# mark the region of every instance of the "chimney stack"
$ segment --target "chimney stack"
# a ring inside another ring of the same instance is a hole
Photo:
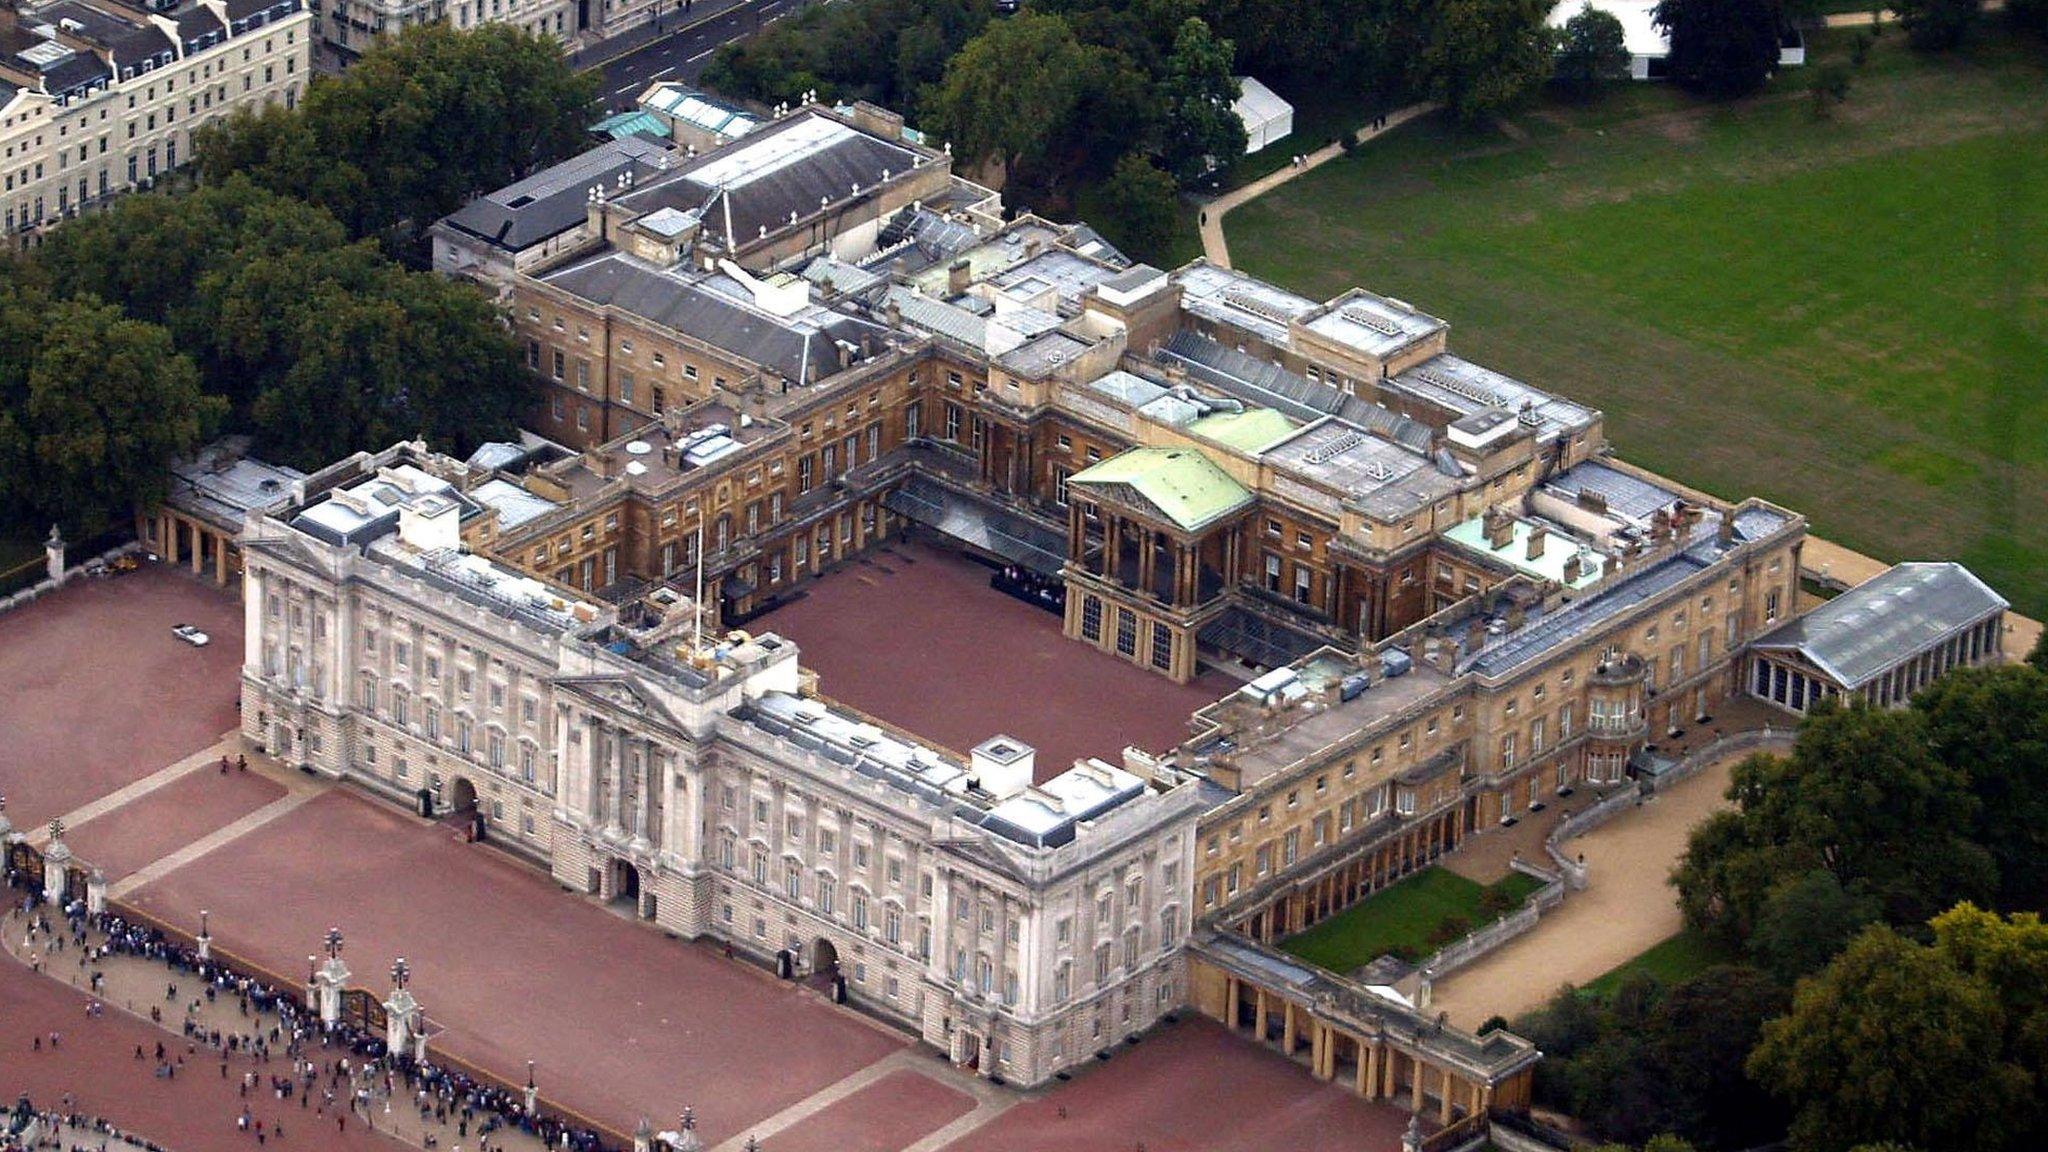
[[[958,296],[965,293],[970,285],[971,263],[967,258],[960,258],[949,264],[947,272],[948,297]]]
[[[1576,583],[1582,574],[1583,568],[1580,554],[1575,552],[1572,556],[1568,557],[1563,565],[1562,578],[1563,582],[1568,585]]]
[[[1527,542],[1526,559],[1532,561],[1539,559],[1544,554],[1547,531],[1543,526],[1536,526],[1532,530]]]

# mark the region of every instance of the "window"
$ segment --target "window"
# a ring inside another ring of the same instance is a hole
[[[376,678],[373,672],[364,671],[359,677],[358,705],[368,709],[375,709],[378,695]]]
[[[1274,593],[1280,593],[1282,589],[1282,562],[1279,556],[1269,553],[1264,555],[1264,565],[1265,571],[1264,584],[1267,591]]]
[[[1173,635],[1171,630],[1164,625],[1154,624],[1152,631],[1152,651],[1151,660],[1154,667],[1161,670],[1170,670],[1172,666],[1173,650]]]
[[[902,915],[900,910],[892,905],[885,906],[883,918],[883,929],[884,939],[890,944],[898,946],[901,942]]]
[[[1116,645],[1118,653],[1126,657],[1134,657],[1136,653],[1137,639],[1137,622],[1135,614],[1129,609],[1119,607]]]
[[[1081,630],[1083,638],[1090,641],[1099,641],[1102,630],[1102,603],[1099,598],[1085,595],[1082,599],[1081,620]]]

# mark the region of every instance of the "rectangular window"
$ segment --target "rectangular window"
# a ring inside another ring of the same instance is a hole
[[[1125,657],[1135,657],[1137,642],[1137,622],[1135,614],[1128,608],[1118,608],[1117,651]]]

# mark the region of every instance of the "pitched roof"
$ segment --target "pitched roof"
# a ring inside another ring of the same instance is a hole
[[[1964,566],[1951,562],[1904,562],[1757,640],[1757,648],[1793,650],[1837,679],[1845,689],[1854,690],[1885,671],[2010,605]]]
[[[1185,531],[1195,531],[1252,503],[1251,493],[1199,451],[1189,449],[1134,448],[1071,476],[1070,483],[1121,486],[1158,510],[1161,515]]]

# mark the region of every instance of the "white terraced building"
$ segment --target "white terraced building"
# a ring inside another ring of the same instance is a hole
[[[403,444],[308,476],[243,531],[247,647],[242,688],[243,735],[290,763],[435,811],[476,805],[491,838],[548,868],[561,884],[614,901],[682,936],[717,935],[796,974],[844,978],[844,990],[969,1067],[1028,1086],[1149,1025],[1185,1000],[1182,948],[1203,784],[1169,775],[1155,780],[1091,759],[1033,786],[1033,750],[996,736],[962,760],[840,707],[812,690],[794,644],[775,635],[699,638],[686,601],[659,619],[575,599],[466,550],[463,537],[501,514],[482,486],[463,492],[464,465]]]

